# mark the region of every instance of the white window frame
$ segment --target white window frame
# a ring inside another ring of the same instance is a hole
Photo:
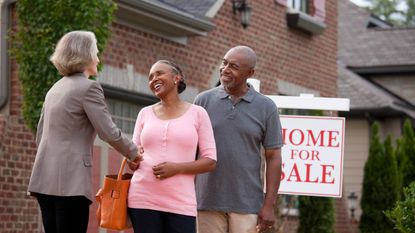
[[[287,0],[287,6],[291,8],[292,9],[303,12],[308,14],[308,0]]]

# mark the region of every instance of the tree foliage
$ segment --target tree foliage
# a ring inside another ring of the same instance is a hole
[[[366,0],[366,2],[370,3],[369,10],[374,14],[381,17],[382,19],[395,25],[404,26],[408,26],[415,25],[415,0]],[[405,4],[407,8],[406,10],[398,9],[399,4]]]
[[[395,224],[395,229],[404,233],[410,233],[414,232],[415,226],[415,152],[415,134],[410,120],[408,118],[404,123],[402,136],[397,141],[396,156],[400,178],[399,182],[401,187],[403,187],[401,194],[402,200],[396,203],[396,205],[390,210],[386,212],[387,217]]]
[[[404,188],[404,199],[398,202],[392,210],[385,212],[388,218],[395,223],[395,228],[401,232],[406,233],[413,233],[415,229],[415,182],[413,182],[406,188]]]
[[[398,164],[398,167],[400,175],[400,179],[401,187],[406,187],[415,180],[415,134],[411,122],[407,119],[404,123],[402,136],[397,141],[396,155]]]
[[[382,145],[379,135],[379,123],[375,122],[372,126],[371,133],[371,139],[369,152],[369,156],[364,168],[363,191],[360,206],[361,204],[362,212],[359,227],[362,233],[382,232],[386,233],[393,232],[393,226],[391,220],[390,222],[383,212],[390,209],[398,199],[400,186],[399,187],[399,182],[397,165],[392,144],[391,139],[389,136]]]
[[[23,99],[23,115],[26,125],[35,132],[40,114],[44,98],[49,89],[60,77],[57,71],[49,60],[54,50],[55,45],[60,38],[67,32],[75,30],[88,30],[94,32],[97,38],[99,51],[103,51],[110,34],[110,29],[116,4],[111,0],[17,0],[18,29],[17,32],[11,35],[11,41],[13,45],[12,53],[15,57],[19,66],[18,74],[22,85]]]
[[[406,0],[406,2],[408,9],[406,12],[405,17],[405,21],[404,25],[410,25],[414,26],[415,24],[415,0]]]

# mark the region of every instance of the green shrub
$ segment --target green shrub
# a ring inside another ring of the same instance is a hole
[[[94,32],[97,38],[99,51],[103,51],[110,34],[110,27],[112,22],[115,5],[112,0],[20,0],[16,2],[18,19],[17,32],[11,35],[11,41],[13,44],[12,54],[16,59],[19,66],[18,75],[22,85],[23,99],[23,115],[26,125],[35,132],[45,95],[49,89],[60,77],[60,76],[52,64],[49,59],[53,52],[56,43],[65,33],[75,30],[88,30]]]
[[[385,211],[391,208],[398,199],[399,191],[400,188],[398,180],[398,171],[390,136],[385,141],[383,145],[381,142],[379,136],[379,125],[377,122],[372,125],[369,156],[364,168],[363,191],[360,205],[362,209],[362,213],[359,226],[362,233],[376,233],[380,232],[384,233],[393,232],[393,225],[384,214]]]
[[[415,180],[415,134],[411,124],[410,120],[406,119],[404,123],[403,128],[403,133],[401,137],[397,141],[397,145],[396,154],[400,176],[400,180],[401,187],[405,187],[409,186],[409,184]],[[402,190],[401,197],[403,197],[403,188]]]
[[[406,188],[404,188],[404,197],[403,201],[398,201],[394,208],[388,211],[386,211],[386,215],[390,220],[394,222],[395,228],[401,232],[406,233],[413,233],[415,230],[415,182],[413,182]]]
[[[335,220],[334,213],[333,199],[326,197],[317,197],[299,196],[299,223],[298,233],[334,233],[334,224]]]

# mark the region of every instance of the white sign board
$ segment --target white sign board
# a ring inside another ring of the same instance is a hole
[[[345,122],[345,118],[333,117],[326,117],[304,116],[281,115],[282,132],[284,145],[282,149],[282,170],[279,194],[301,195],[314,196],[338,197],[342,197],[343,171],[343,166]]]

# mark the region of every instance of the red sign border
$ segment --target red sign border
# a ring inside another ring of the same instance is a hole
[[[343,178],[344,152],[345,130],[345,118],[343,117],[339,117],[317,116],[312,116],[290,115],[280,115],[280,119],[283,118],[299,118],[306,119],[327,120],[340,120],[342,124],[342,133],[341,150],[340,171],[340,176],[341,180],[338,192],[337,194],[317,193],[295,192],[280,192],[279,190],[278,194],[299,195],[309,196],[330,197],[342,198],[343,183],[344,179]]]

